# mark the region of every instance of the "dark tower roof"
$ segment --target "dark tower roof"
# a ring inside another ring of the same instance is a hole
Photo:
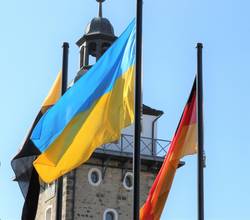
[[[85,35],[98,34],[103,34],[107,35],[114,36],[114,29],[112,25],[108,19],[106,18],[100,17],[96,17],[91,20],[91,21],[87,26],[85,31]]]
[[[92,58],[92,63],[90,63],[91,56],[95,57],[96,61],[101,57],[104,52],[108,49],[117,38],[114,33],[114,29],[110,21],[102,16],[102,4],[105,0],[96,0],[99,4],[99,9],[98,16],[92,19],[85,29],[84,34],[76,43],[80,48],[80,69],[76,76],[75,81],[77,81],[81,76],[87,72],[89,68],[93,65],[93,60]]]
[[[108,19],[103,17],[102,14],[102,3],[106,0],[97,0],[97,1],[99,4],[99,8],[98,17],[93,18],[89,24],[88,24],[86,29],[85,32],[86,35],[95,34],[100,34],[109,35],[114,37],[114,31],[113,27]]]
[[[154,109],[144,104],[143,105],[143,114],[155,116],[160,116],[164,114],[164,112],[160,110]]]
[[[112,41],[113,42],[117,37],[115,36],[114,29],[110,21],[102,16],[102,2],[104,2],[104,0],[97,0],[98,3],[99,1],[99,9],[98,16],[92,19],[90,23],[87,26],[84,32],[84,34],[76,43],[79,47],[87,40],[96,40],[100,39]]]

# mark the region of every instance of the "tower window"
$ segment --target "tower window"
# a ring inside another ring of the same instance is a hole
[[[100,170],[96,168],[93,168],[89,170],[88,176],[88,180],[90,184],[94,186],[98,186],[101,183],[102,179],[101,171]]]
[[[133,188],[133,173],[129,172],[127,172],[124,177],[123,182],[124,187],[128,190],[132,190]]]
[[[89,54],[93,56],[94,57],[96,57],[96,47],[97,47],[95,42],[91,42],[89,45]]]
[[[118,215],[116,211],[117,210],[111,209],[106,209],[103,216],[103,220],[118,220]]]
[[[96,184],[97,183],[99,179],[98,172],[97,171],[93,171],[91,174],[91,181]]]
[[[50,206],[46,209],[45,216],[45,220],[51,220],[52,218],[52,207]]]
[[[103,43],[102,46],[102,53],[103,53],[111,46],[110,43]]]
[[[114,220],[114,213],[110,211],[106,213],[106,220]]]

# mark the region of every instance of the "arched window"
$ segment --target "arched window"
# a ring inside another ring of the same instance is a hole
[[[111,46],[111,44],[107,42],[106,42],[102,44],[102,53],[105,53],[107,49]]]
[[[127,172],[124,177],[123,182],[123,186],[128,190],[132,190],[133,188],[133,173],[129,172]]]
[[[118,220],[118,215],[116,211],[117,210],[111,209],[106,209],[103,216],[103,220]]]
[[[113,212],[110,211],[106,213],[106,219],[104,220],[115,220],[115,216]]]
[[[45,220],[52,220],[52,207],[50,206],[46,209],[45,216]]]
[[[89,170],[88,176],[88,180],[90,184],[94,186],[98,186],[101,183],[102,179],[101,171],[100,170],[96,168],[93,168]]]

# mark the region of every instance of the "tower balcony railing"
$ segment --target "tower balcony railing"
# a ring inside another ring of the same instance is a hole
[[[156,157],[164,157],[169,147],[171,142],[167,140],[159,139],[154,139],[147,137],[141,137],[141,142],[140,140],[141,146],[141,155]],[[120,139],[118,141],[102,145],[101,147],[96,150],[97,152],[102,153],[117,152],[127,154],[133,153],[134,143],[134,135],[122,134]]]

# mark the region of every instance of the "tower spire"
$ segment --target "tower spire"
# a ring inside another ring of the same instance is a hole
[[[80,50],[80,69],[75,80],[79,79],[94,63],[93,57],[96,58],[96,62],[102,55],[111,45],[117,38],[115,35],[113,26],[112,25],[108,19],[103,17],[102,10],[102,3],[106,0],[96,0],[99,6],[99,9],[98,16],[93,18],[89,24],[87,26],[84,32],[84,35],[75,43],[79,46]]]
[[[99,4],[99,8],[98,17],[102,17],[102,3],[106,0],[96,0]]]

